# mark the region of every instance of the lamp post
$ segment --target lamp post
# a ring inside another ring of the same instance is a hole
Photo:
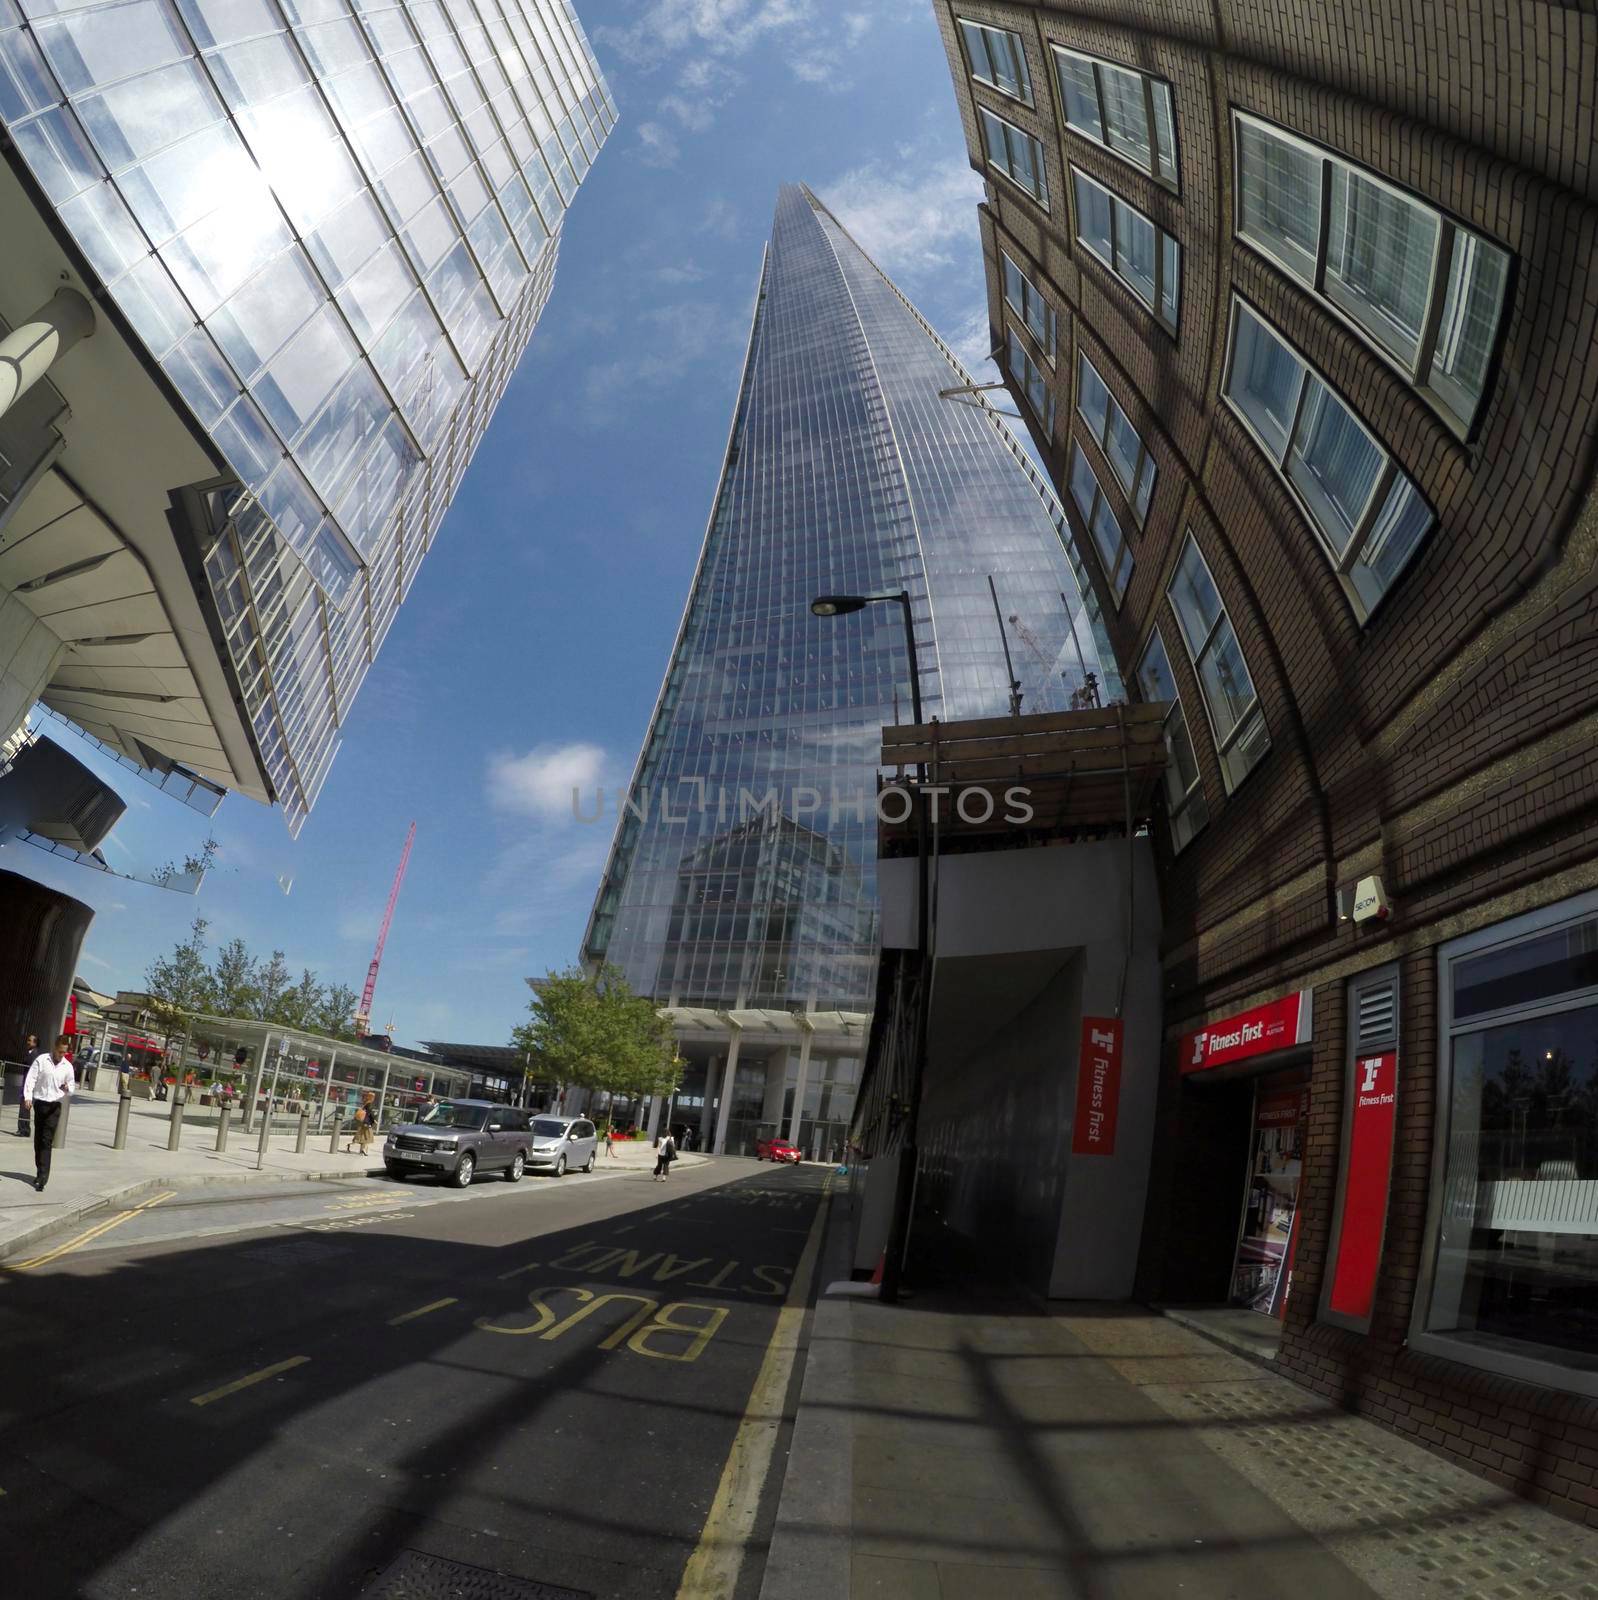
[[[917,1132],[924,1077],[924,1067],[930,995],[929,868],[925,793],[917,792],[917,946],[920,959],[919,987],[912,1045],[912,1075],[888,1238],[884,1255],[880,1297],[885,1303],[898,1301],[902,1264],[908,1240],[918,1155]],[[864,596],[848,595],[823,595],[811,601],[811,612],[818,617],[848,615],[874,603],[898,603],[901,607],[911,674],[912,717],[916,726],[923,725],[918,659],[909,591],[903,590],[893,594]],[[920,786],[924,787],[927,774],[925,762],[917,764]]]

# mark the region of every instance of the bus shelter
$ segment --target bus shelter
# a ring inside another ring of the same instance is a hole
[[[202,1015],[194,1018],[175,1070],[179,1082],[190,1082],[201,1105],[229,1104],[243,1108],[246,1129],[262,1111],[291,1121],[308,1111],[315,1132],[349,1121],[367,1090],[375,1095],[377,1129],[405,1119],[430,1098],[458,1098],[467,1095],[471,1080],[469,1071],[428,1063],[275,1023]]]

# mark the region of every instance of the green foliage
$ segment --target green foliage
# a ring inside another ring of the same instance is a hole
[[[275,949],[264,963],[238,937],[222,945],[208,966],[205,951],[206,919],[197,916],[188,934],[167,957],[150,962],[144,984],[150,996],[150,1008],[169,1039],[186,1031],[194,1014],[202,1013],[274,1023],[345,1040],[354,1040],[353,1015],[358,996],[346,985],[325,985],[311,969],[303,969],[299,982],[293,984],[283,952]]]
[[[607,966],[595,975],[576,966],[534,981],[529,1021],[514,1031],[512,1043],[538,1060],[538,1075],[561,1083],[609,1092],[613,1096],[637,1097],[671,1092],[681,1080],[683,1064],[676,1054],[672,1028],[648,999],[634,995],[619,969]]]

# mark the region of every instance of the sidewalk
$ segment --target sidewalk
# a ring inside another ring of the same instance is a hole
[[[930,1293],[898,1306],[823,1292],[816,1308],[795,1429],[761,1600],[945,1600],[997,1593],[1007,1600],[1163,1600],[1167,1597],[1329,1600],[1445,1596],[1466,1600],[1588,1600],[1598,1593],[1598,1534],[1530,1505],[1155,1314],[1130,1306],[1072,1307],[1055,1315],[974,1295]]]
[[[6,1106],[0,1116],[0,1261],[15,1255],[38,1238],[103,1206],[126,1203],[165,1188],[259,1181],[353,1179],[384,1174],[380,1140],[367,1157],[343,1153],[349,1135],[341,1133],[336,1151],[329,1152],[330,1132],[310,1135],[304,1155],[294,1154],[295,1134],[283,1117],[276,1121],[261,1172],[256,1171],[258,1132],[245,1133],[237,1116],[230,1126],[228,1150],[215,1152],[216,1122],[185,1122],[179,1151],[167,1151],[170,1103],[132,1100],[125,1148],[112,1149],[117,1107],[116,1096],[90,1092],[75,1098],[70,1112],[66,1147],[55,1152],[50,1183],[42,1195],[32,1188],[34,1168],[31,1139],[16,1136],[16,1107]],[[595,1173],[652,1170],[656,1154],[647,1142],[618,1142],[615,1157],[607,1159],[601,1143]],[[706,1158],[687,1155],[679,1165],[700,1165]]]

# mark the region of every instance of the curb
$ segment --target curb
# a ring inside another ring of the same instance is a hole
[[[102,1190],[68,1203],[52,1217],[28,1224],[0,1242],[0,1263],[26,1249],[36,1241],[97,1211],[120,1206],[160,1190],[199,1188],[229,1183],[323,1182],[358,1179],[385,1175],[380,1164],[375,1170],[357,1171],[348,1168],[333,1172],[267,1172],[241,1171],[221,1173],[190,1174],[144,1179]]]

